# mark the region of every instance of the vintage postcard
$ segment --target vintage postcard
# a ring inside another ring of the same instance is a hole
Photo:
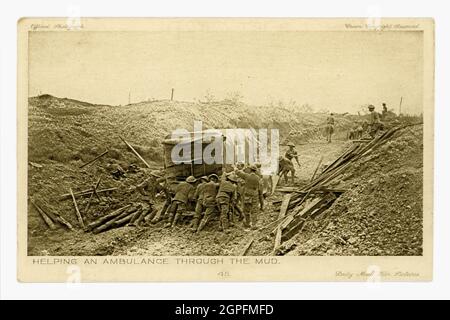
[[[428,281],[432,279],[433,236],[434,24],[432,19],[386,19],[382,18],[310,19],[86,18],[22,18],[18,23],[18,278],[22,282],[195,281]]]

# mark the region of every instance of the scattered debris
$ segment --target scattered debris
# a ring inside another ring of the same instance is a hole
[[[83,229],[85,229],[85,225],[82,217],[80,212],[79,211],[77,203],[74,195],[72,189],[70,189],[70,193],[72,197],[73,202],[75,209],[76,215],[79,222]]]
[[[367,144],[354,144],[323,171],[317,178],[301,188],[296,192],[292,189],[293,195],[288,206],[289,213],[276,228],[275,242],[273,252],[277,254],[277,250],[281,245],[280,241],[287,241],[297,234],[304,226],[306,218],[313,220],[318,217],[322,219],[327,218],[322,213],[329,208],[342,193],[326,192],[318,194],[313,191],[324,189],[331,190],[332,186],[339,184],[346,171],[354,165],[356,161],[368,156],[375,150],[388,141],[392,137],[394,133],[409,126],[418,124],[411,124],[406,126],[396,127],[389,130],[380,135]],[[356,239],[352,238],[350,243],[355,243]],[[280,212],[285,210],[283,206],[284,200]]]
[[[42,168],[43,166],[43,165],[30,161],[29,160],[29,164],[33,167],[38,168]]]

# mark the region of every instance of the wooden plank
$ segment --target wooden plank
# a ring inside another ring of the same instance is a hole
[[[240,254],[237,256],[245,256],[247,253],[249,249],[253,243],[255,239],[253,237],[244,247]]]
[[[120,226],[126,223],[131,221],[131,220],[135,214],[136,213],[131,213],[126,216],[120,219],[117,219],[114,223],[114,225],[115,227]]]
[[[306,212],[301,214],[297,219],[294,219],[293,224],[283,235],[282,240],[287,241],[303,229],[304,223],[306,219],[315,218],[330,207],[332,203],[336,200],[335,194],[330,194],[321,199],[319,203]]]
[[[129,222],[129,225],[134,225],[135,221],[144,213],[144,210],[142,208],[138,208],[138,209],[132,216]]]
[[[323,156],[321,156],[319,161],[311,178],[310,181],[313,181],[316,175],[321,164],[323,160]]]
[[[99,233],[108,229],[111,227],[115,227],[116,226],[116,222],[120,221],[125,218],[128,218],[127,222],[131,218],[134,212],[128,212],[126,211],[117,216],[105,223],[99,226],[92,231],[95,234]]]
[[[281,219],[285,217],[288,206],[291,198],[291,194],[288,194],[284,196],[283,201],[281,206],[280,211],[278,218],[279,219]],[[281,244],[282,231],[280,227],[278,227],[276,231],[274,242],[273,252],[275,252],[276,248]]]
[[[92,188],[75,193],[72,194],[76,197],[77,197],[89,195],[92,193]],[[118,189],[119,188],[116,187],[112,188],[108,188],[95,191],[98,193],[102,193],[114,191]],[[73,196],[69,193],[65,194],[63,194],[58,198],[61,200],[69,199]]]
[[[303,218],[295,223],[293,227],[292,227],[283,234],[283,241],[286,241],[290,239],[301,229],[304,224],[305,220]]]
[[[312,210],[324,199],[318,198],[314,200],[313,200],[311,204],[298,213],[297,213],[294,215],[292,214],[285,219],[281,225],[281,229],[283,230],[294,220],[295,216],[303,217],[305,215],[311,210]],[[303,199],[306,199],[306,195],[305,198]]]
[[[272,188],[271,193],[272,195],[275,191],[279,181],[280,177],[279,175],[273,175],[272,178]]]
[[[275,235],[274,244],[274,245],[271,256],[272,255],[275,255],[277,249],[281,244],[282,235],[282,231],[280,227],[278,227]]]
[[[283,201],[281,205],[280,212],[278,218],[279,219],[284,217],[286,213],[291,197],[291,194],[288,194],[283,197]]]
[[[88,200],[88,202],[84,211],[85,213],[86,215],[88,211],[90,206],[91,201],[94,195],[95,193],[96,195],[96,191],[100,183],[101,177],[97,180],[97,181],[95,185],[93,187],[92,192]],[[98,198],[98,193],[97,196]]]
[[[134,225],[139,226],[140,224],[141,226],[142,220],[143,222],[146,217],[147,216],[153,212],[155,211],[151,208],[147,210],[143,210],[142,214],[138,217],[134,223]]]
[[[66,220],[58,213],[56,213],[56,221],[57,221],[63,225],[65,225],[69,230],[74,231],[74,229],[70,223]]]
[[[56,229],[56,227],[52,220],[48,217],[44,211],[32,200],[30,200],[33,205],[41,216],[50,229],[52,230]]]
[[[123,212],[125,210],[131,207],[131,204],[129,204],[114,211],[90,223],[87,227],[88,230],[91,230],[101,225],[105,222],[117,216]]]
[[[107,149],[106,151],[99,155],[93,159],[84,164],[79,167],[80,169],[91,164],[100,158],[105,155],[109,152]]]
[[[85,225],[81,215],[79,211],[77,203],[75,197],[71,188],[70,189],[70,193],[72,197],[74,206],[76,211],[76,215],[80,224],[81,225],[83,229],[85,229]]]
[[[138,158],[148,167],[146,168],[150,168],[151,169],[150,165],[146,162],[138,152],[126,141],[123,137],[119,136],[120,138],[129,148],[136,156]]]
[[[43,209],[41,205],[41,209],[54,221],[56,221],[58,222],[62,225],[66,226],[69,230],[73,231],[74,229],[71,224],[62,217],[58,212],[54,212],[54,213],[46,209]]]

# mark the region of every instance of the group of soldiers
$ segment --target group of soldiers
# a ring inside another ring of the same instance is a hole
[[[234,226],[238,221],[243,220],[244,229],[257,229],[258,212],[264,210],[263,181],[259,164],[246,165],[240,163],[230,172],[224,172],[220,177],[216,174],[212,174],[198,178],[190,175],[183,181],[173,185],[169,185],[166,180],[163,185],[160,178],[152,176],[137,187],[141,194],[148,196],[161,192],[165,193],[166,201],[161,211],[160,219],[165,220],[164,227],[175,227],[185,211],[195,211],[190,227],[193,232],[200,232],[208,222],[213,214],[219,212],[220,229],[226,233],[230,232],[230,227]]]
[[[368,105],[369,113],[369,119],[357,124],[352,128],[349,131],[348,135],[348,139],[355,140],[363,138],[364,133],[367,132],[373,139],[379,131],[383,129],[384,126],[381,120],[385,117],[388,112],[387,108],[386,103],[382,103],[383,108],[382,115],[375,111],[375,105]]]
[[[190,227],[192,231],[197,233],[203,230],[213,214],[218,212],[221,231],[228,233],[231,227],[243,220],[243,226],[245,230],[257,229],[258,218],[259,212],[264,210],[264,198],[272,189],[272,175],[262,175],[260,163],[250,164],[239,163],[230,168],[229,172],[225,172],[219,177],[216,173],[199,177],[189,176],[183,181],[176,183],[169,183],[167,179],[156,174],[153,174],[135,188],[145,197],[148,202],[153,203],[157,194],[161,193],[165,195],[166,200],[159,214],[151,222],[156,222],[162,219],[165,221],[164,227],[172,227],[176,226],[186,211],[195,211]],[[287,184],[289,172],[294,182],[295,172],[293,160],[300,166],[298,155],[294,144],[288,143],[289,148],[283,156],[279,158],[278,176],[284,177]]]

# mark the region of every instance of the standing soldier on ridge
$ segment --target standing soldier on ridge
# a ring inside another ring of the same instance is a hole
[[[382,118],[384,121],[387,115],[388,111],[386,103],[382,103],[383,110],[382,111]]]
[[[334,129],[335,121],[333,116],[335,115],[333,113],[329,113],[331,114],[327,117],[326,130],[327,143],[331,143],[332,139],[331,139],[333,132],[334,134]]]
[[[372,138],[374,138],[377,133],[380,129],[382,124],[381,122],[379,113],[375,111],[374,112],[375,108],[373,105],[369,105],[368,108],[370,112],[369,125],[369,133]]]

